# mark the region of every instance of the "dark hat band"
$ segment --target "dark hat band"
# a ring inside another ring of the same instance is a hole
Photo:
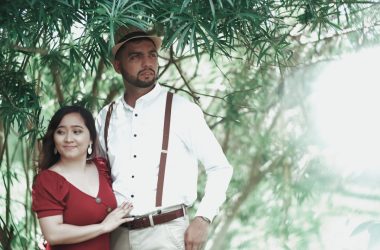
[[[135,36],[136,38],[143,37],[149,37],[149,36],[146,32],[140,31],[134,31],[136,32],[132,32],[127,34],[121,38],[118,42],[119,43],[121,43],[125,41],[133,39]]]

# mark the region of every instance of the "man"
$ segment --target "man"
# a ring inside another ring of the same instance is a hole
[[[158,71],[158,51],[161,45],[161,39],[138,30],[132,31],[123,30],[123,36],[112,49],[114,70],[122,76],[126,92],[112,104],[108,105],[101,110],[97,119],[99,138],[102,149],[106,151],[110,162],[113,182],[113,187],[118,203],[129,201],[133,203],[134,208],[131,213],[136,219],[120,227],[112,234],[112,250],[136,249],[140,250],[157,249],[201,249],[207,238],[209,225],[225,200],[225,195],[232,173],[232,169],[221,148],[205,121],[201,109],[193,103],[178,95],[174,95],[170,111],[165,111],[170,104],[166,104],[167,92],[157,83]],[[192,206],[197,197],[198,160],[204,166],[207,176],[205,194],[198,207],[194,218],[190,222],[185,208]],[[165,120],[169,120],[167,148],[162,147],[164,139],[163,133]],[[166,119],[166,113],[170,113],[170,118]],[[160,177],[161,175],[161,187],[159,187]],[[164,170],[162,175],[161,164]]]

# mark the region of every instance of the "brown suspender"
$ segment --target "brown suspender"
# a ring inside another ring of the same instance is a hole
[[[106,116],[104,132],[104,138],[106,151],[107,159],[108,161],[108,132],[110,121],[111,115],[113,110],[113,106],[115,102],[113,101],[109,106]]]
[[[158,207],[162,205],[162,199],[164,180],[165,173],[166,161],[168,150],[169,133],[170,127],[171,111],[173,94],[170,92],[168,92],[166,100],[165,115],[164,122],[163,137],[161,154],[160,159],[158,178],[157,184],[156,195],[156,207]]]
[[[159,170],[157,183],[156,196],[156,207],[162,206],[162,200],[163,190],[165,171],[168,146],[170,126],[171,112],[173,93],[169,92],[167,94],[165,112],[164,122],[163,135],[162,147],[159,166]],[[105,146],[108,159],[108,132],[110,121],[111,116],[113,109],[114,102],[112,102],[109,107],[107,113],[105,123],[104,134]],[[110,164],[109,165],[110,168]]]

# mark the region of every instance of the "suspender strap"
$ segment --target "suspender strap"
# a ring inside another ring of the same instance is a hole
[[[107,159],[108,161],[108,133],[110,121],[111,115],[113,110],[114,102],[115,104],[114,100],[109,106],[106,116],[104,132],[104,139],[106,151]]]
[[[170,124],[173,93],[169,92],[167,94],[165,111],[164,124],[163,134],[162,147],[159,166],[159,170],[158,177],[156,195],[156,207],[158,207],[162,205],[162,201],[163,189],[165,173],[166,162],[168,145],[169,137]]]
[[[162,147],[159,166],[159,170],[157,183],[156,200],[156,207],[162,206],[162,200],[164,180],[167,154],[169,138],[170,124],[173,93],[169,92],[167,94],[165,111],[164,124],[163,134]],[[108,133],[111,116],[113,110],[114,102],[112,102],[109,107],[106,116],[104,132],[104,137],[107,159],[108,161]]]

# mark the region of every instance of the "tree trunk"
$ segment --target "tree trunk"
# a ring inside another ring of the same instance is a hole
[[[62,81],[59,69],[57,65],[50,65],[51,72],[53,77],[53,81],[54,83],[57,96],[58,101],[61,106],[64,102],[64,98],[62,90]]]
[[[3,122],[0,119],[0,170],[2,165],[2,160],[4,153],[4,152],[5,146],[4,148],[5,142],[5,136],[6,138],[5,134]]]
[[[105,65],[103,59],[100,59],[98,63],[98,65],[96,73],[92,86],[92,92],[91,90],[92,96],[96,99],[97,99],[98,93],[99,83],[101,79],[101,77],[104,71],[105,67]],[[91,103],[91,110],[94,110],[95,108],[95,103],[93,100]]]

